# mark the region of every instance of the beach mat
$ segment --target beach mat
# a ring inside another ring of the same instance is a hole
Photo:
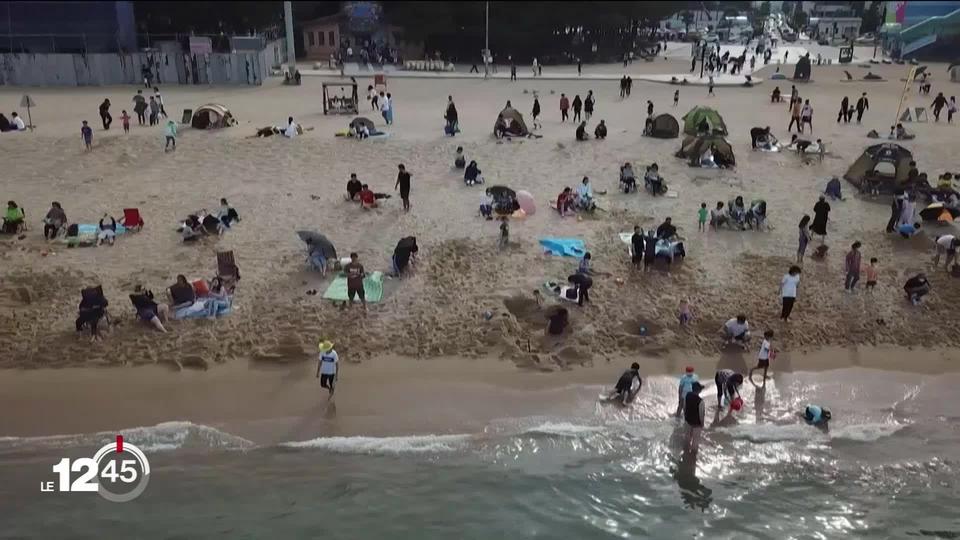
[[[552,255],[581,258],[586,252],[585,245],[582,240],[573,238],[558,238],[548,237],[539,239],[539,244],[544,248],[546,252]]]
[[[364,288],[365,298],[368,303],[377,303],[381,301],[383,296],[383,276],[382,272],[377,271],[368,275],[364,280]],[[348,301],[347,277],[345,273],[340,273],[331,283],[323,294],[323,298],[336,301]]]

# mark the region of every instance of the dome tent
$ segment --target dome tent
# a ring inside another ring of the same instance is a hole
[[[891,191],[904,184],[908,177],[913,154],[907,149],[894,143],[884,143],[867,147],[863,153],[850,167],[843,177],[856,186],[861,187],[867,179],[880,181],[881,186]]]
[[[688,135],[695,136],[698,134],[698,125],[705,121],[709,127],[709,133],[714,134],[728,135],[728,131],[724,121],[720,114],[715,110],[711,108],[698,106],[690,110],[687,114],[683,116],[684,124],[683,132]]]
[[[653,118],[648,135],[655,138],[675,138],[679,136],[679,123],[671,114],[661,114]]]
[[[529,131],[524,121],[522,114],[512,107],[506,107],[499,113],[498,118],[502,117],[508,127],[513,126],[520,131],[516,132],[512,132],[508,131],[507,135],[523,137],[528,135]],[[496,123],[495,121],[494,134],[496,134]]]
[[[686,136],[680,150],[674,155],[681,158],[688,159],[691,166],[700,166],[700,157],[709,149],[713,148],[714,156],[718,155],[722,156],[723,160],[731,164],[735,164],[735,158],[732,147],[724,137],[718,134],[710,135],[701,134],[697,136]]]
[[[234,126],[238,123],[234,118],[229,109],[220,104],[206,104],[199,107],[194,113],[191,120],[191,127],[198,129],[215,129]]]

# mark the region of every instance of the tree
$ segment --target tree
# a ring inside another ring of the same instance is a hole
[[[771,6],[769,1],[763,1],[760,6],[758,12],[758,16],[761,18],[766,18],[770,15],[771,11]]]
[[[882,2],[878,1],[874,1],[867,10],[863,13],[861,25],[860,29],[860,33],[876,32],[876,31],[883,21],[881,21],[882,13]]]
[[[689,11],[685,11],[682,15],[682,19],[685,25],[685,33],[689,33],[690,29],[690,25],[694,23],[694,14]]]

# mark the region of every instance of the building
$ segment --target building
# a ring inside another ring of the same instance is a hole
[[[885,4],[886,18],[880,32],[882,36],[884,49],[892,57],[953,61],[960,46],[960,1],[892,1]]]
[[[79,53],[100,53],[137,50],[137,40],[133,2],[127,1],[100,2],[94,1],[0,1],[0,52],[19,52],[42,53],[62,52]]]
[[[380,3],[376,2],[344,2],[339,13],[301,23],[304,48],[306,57],[313,60],[329,60],[332,55],[356,62],[385,63],[396,62],[403,58],[418,58],[423,56],[423,45],[409,44],[400,39],[401,29],[384,20]]]
[[[818,16],[810,18],[807,26],[810,30],[811,38],[816,39],[841,40],[849,40],[858,38],[862,20],[860,17],[847,16]]]
[[[336,55],[339,51],[341,36],[341,27],[345,18],[340,14],[315,19],[302,24],[303,41],[307,59],[328,59],[332,54]]]

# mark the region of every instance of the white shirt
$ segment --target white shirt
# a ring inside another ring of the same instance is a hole
[[[577,188],[577,193],[579,197],[587,199],[592,198],[592,189],[590,185],[581,183]]]
[[[23,131],[26,129],[25,124],[21,117],[17,116],[13,120],[17,130],[19,131]]]
[[[388,97],[384,96],[380,98],[380,107],[381,111],[385,111],[389,110],[390,106],[390,100]]]
[[[320,367],[320,374],[325,375],[332,375],[336,374],[338,361],[338,354],[334,349],[326,353],[320,353],[319,357]]]
[[[812,117],[812,113],[813,113],[812,107],[808,104],[807,104],[803,106],[801,113],[801,117]]]
[[[771,344],[767,339],[764,339],[761,344],[761,345],[758,357],[761,360],[769,360],[770,356]]]
[[[937,245],[944,248],[949,249],[955,239],[955,235],[944,235],[939,237],[936,241]]]
[[[800,280],[800,275],[794,276],[787,274],[782,278],[781,285],[781,296],[785,298],[796,298],[797,294],[797,287]]]
[[[155,99],[160,106],[163,106],[163,100],[160,93],[158,92],[156,93],[155,94]]]
[[[284,135],[289,138],[295,137],[298,133],[297,125],[295,122],[291,122],[284,131]]]
[[[738,336],[746,332],[749,328],[749,324],[746,320],[742,325],[736,318],[731,318],[724,325],[729,334],[733,336]]]

